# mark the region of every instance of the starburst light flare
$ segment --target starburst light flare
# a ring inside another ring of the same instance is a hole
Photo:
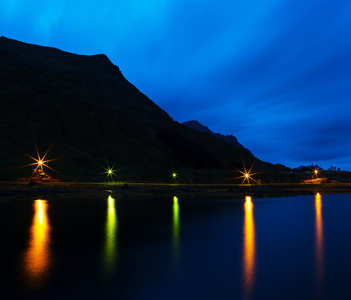
[[[42,157],[39,153],[39,151],[36,143],[34,142],[36,150],[37,156],[37,158],[34,157],[24,152],[23,153],[30,158],[36,162],[34,162],[25,166],[32,166],[32,165],[36,166],[33,172],[34,175],[38,170],[39,170],[44,173],[45,173],[43,168],[44,166],[55,172],[56,172],[54,169],[47,165],[47,163],[58,159],[53,159],[45,160],[46,157],[52,146],[52,143]]]
[[[179,173],[178,175],[177,171],[172,171],[170,175],[173,181],[175,181],[178,177]]]
[[[244,171],[237,169],[235,169],[243,175],[240,176],[233,179],[243,178],[239,190],[241,187],[245,182],[246,181],[250,188],[251,185],[250,180],[251,180],[257,183],[257,184],[261,184],[251,176],[258,174],[258,172],[254,173],[251,173],[251,171],[255,163],[255,161],[252,165],[249,170],[247,170],[245,165],[243,161],[243,167]]]
[[[107,174],[105,178],[105,181],[113,181],[113,176],[116,176],[115,172],[116,170],[114,169],[115,163],[111,168],[110,166],[107,162],[107,168],[104,168],[105,170],[104,174]]]
[[[319,174],[319,170],[316,168],[315,168],[312,170],[315,177],[317,178],[318,174]]]

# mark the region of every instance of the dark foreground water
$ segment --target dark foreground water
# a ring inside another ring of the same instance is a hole
[[[57,196],[52,198],[32,201],[0,201],[0,299],[230,299],[351,299],[351,195],[324,195],[258,199],[206,200],[192,200],[172,198],[138,198],[115,196],[106,196],[67,197]]]

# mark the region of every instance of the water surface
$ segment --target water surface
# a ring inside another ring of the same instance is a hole
[[[106,299],[112,297],[116,299],[346,299],[351,297],[349,290],[351,259],[351,227],[350,222],[351,194],[302,196],[277,198],[212,200],[197,199],[128,197],[101,193],[101,195],[71,196],[57,195],[49,199],[0,201],[0,227],[1,299]]]

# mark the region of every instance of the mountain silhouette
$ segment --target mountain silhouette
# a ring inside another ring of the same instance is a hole
[[[249,152],[251,154],[250,150],[249,150],[239,143],[236,137],[232,135],[224,135],[220,133],[215,133],[211,131],[208,127],[203,125],[199,122],[195,120],[190,120],[192,121],[188,121],[181,123],[184,125],[189,128],[196,130],[196,131],[208,133],[216,137],[226,141],[244,150]]]
[[[240,145],[231,144],[213,136],[192,130],[172,120],[168,114],[124,78],[119,68],[112,63],[105,55],[79,55],[66,52],[53,48],[29,44],[2,37],[0,37],[0,116],[1,128],[0,137],[2,161],[0,168],[0,180],[18,179],[29,176],[35,166],[21,167],[34,162],[24,153],[37,158],[35,143],[41,156],[49,149],[46,159],[56,159],[47,164],[56,171],[57,176],[67,180],[77,180],[94,181],[103,180],[106,166],[114,166],[120,180],[169,180],[169,173],[173,170],[181,171],[185,180],[198,176],[195,181],[215,180],[210,170],[216,170],[222,174],[226,174],[234,168],[242,168],[242,161],[249,165],[255,162],[258,169],[275,168],[270,164],[258,160]],[[47,173],[53,171],[46,168]]]

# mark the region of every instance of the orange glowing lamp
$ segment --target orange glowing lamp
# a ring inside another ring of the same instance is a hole
[[[251,169],[252,170],[254,163],[249,170],[247,170],[245,165],[243,162],[243,166],[244,170],[242,171],[238,169],[235,169],[243,175],[240,176],[235,178],[235,179],[239,178],[243,178],[240,187],[245,183],[245,180],[250,187],[251,184],[250,180],[258,184],[260,183],[251,176],[255,175],[259,173],[251,173]]]
[[[319,171],[316,167],[314,170],[313,168],[313,173],[316,178],[317,178],[317,177],[319,173]]]
[[[58,159],[46,159],[46,157],[51,147],[51,145],[49,148],[42,157],[41,155],[40,155],[37,147],[35,143],[35,145],[37,154],[37,158],[34,157],[26,153],[23,153],[27,156],[33,160],[34,160],[34,162],[30,164],[26,165],[28,166],[32,166],[31,165],[35,166],[35,168],[33,174],[39,170],[42,172],[44,172],[43,166],[44,168],[44,166],[54,171],[56,171],[47,165],[47,163]]]

